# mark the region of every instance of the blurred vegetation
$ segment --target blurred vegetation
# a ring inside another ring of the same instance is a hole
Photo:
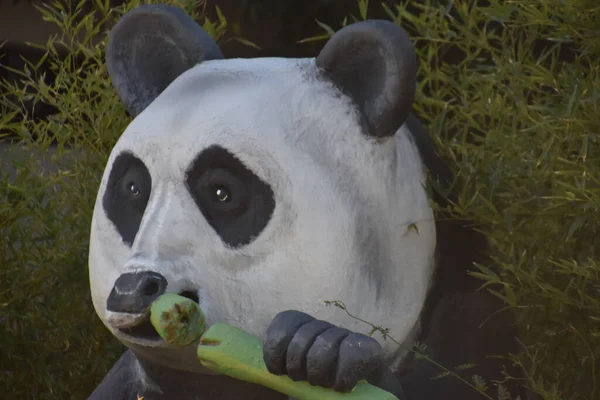
[[[407,28],[416,46],[419,60],[419,90],[414,110],[430,130],[439,152],[457,174],[452,190],[455,201],[438,212],[441,218],[468,218],[490,239],[492,264],[473,267],[473,274],[504,289],[496,291],[517,313],[523,334],[523,353],[512,358],[524,367],[530,379],[526,384],[544,400],[600,399],[600,247],[598,240],[600,197],[600,4],[595,0],[513,0],[333,1],[319,2],[337,10],[315,21],[313,8],[291,37],[302,46],[312,46],[313,56],[328,36],[345,24],[365,18],[387,18]],[[97,188],[108,152],[130,120],[109,83],[103,58],[106,32],[118,17],[142,1],[128,1],[114,8],[105,0],[66,6],[69,2],[56,0],[39,11],[62,28],[62,35],[48,41],[45,58],[18,71],[20,81],[0,83],[0,137],[18,137],[22,146],[40,154],[57,166],[56,171],[41,175],[41,158],[27,157],[12,162],[16,177],[1,169],[0,202],[0,384],[8,398],[47,399],[86,398],[123,350],[100,323],[91,304],[86,266],[89,226]],[[181,1],[155,1],[182,5],[219,43],[246,33],[215,10],[214,2]],[[41,119],[34,117],[30,106],[44,102],[58,111]],[[255,19],[270,1],[244,1],[240,9],[256,4]],[[301,28],[310,22],[315,32]]]

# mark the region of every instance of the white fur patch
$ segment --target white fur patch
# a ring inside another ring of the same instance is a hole
[[[424,187],[425,177],[421,160],[405,126],[392,138],[377,141],[362,134],[351,101],[317,77],[314,59],[261,59],[210,60],[184,73],[129,125],[111,153],[100,187],[93,218],[90,249],[90,281],[95,311],[119,338],[118,332],[107,322],[106,300],[118,275],[141,268],[161,273],[168,281],[167,291],[177,292],[185,288],[199,290],[200,303],[210,324],[223,321],[260,336],[277,313],[292,308],[358,332],[368,333],[370,326],[349,317],[344,311],[324,304],[324,300],[342,300],[354,316],[390,329],[390,335],[398,341],[410,340],[425,299],[434,263],[435,225]],[[198,153],[215,143],[229,150],[274,190],[276,202],[275,212],[265,229],[251,244],[239,249],[228,249],[204,218],[184,185],[185,171]],[[101,201],[114,158],[125,149],[134,153],[146,164],[152,178],[152,193],[132,249],[125,246],[113,224],[106,217]],[[392,362],[399,347],[388,340],[381,342]],[[413,223],[419,231],[408,229]]]

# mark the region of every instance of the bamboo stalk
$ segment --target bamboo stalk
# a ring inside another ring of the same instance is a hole
[[[186,346],[198,341],[197,354],[202,365],[216,372],[241,380],[265,386],[299,400],[398,400],[394,395],[364,381],[359,382],[351,392],[343,393],[312,385],[305,381],[297,382],[286,376],[273,375],[267,370],[263,357],[262,344],[259,338],[235,327],[225,324],[214,324],[206,330],[204,314],[196,302],[174,294],[165,294],[155,301],[151,307],[150,318],[152,324],[163,339],[168,343],[179,346]]]

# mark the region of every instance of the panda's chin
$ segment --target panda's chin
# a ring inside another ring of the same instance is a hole
[[[120,329],[111,328],[114,336],[138,357],[151,363],[151,364],[172,369],[190,372],[203,375],[219,375],[218,373],[206,368],[198,361],[195,346],[180,347],[171,345],[158,336],[157,339],[152,336],[145,336],[145,330],[144,323],[130,329],[137,329],[129,332],[128,328]]]
[[[161,344],[163,340],[158,333],[152,324],[151,324],[149,319],[145,319],[140,323],[131,327],[121,328],[118,329],[120,335],[122,335],[129,341],[133,342],[138,345],[143,345],[147,347],[155,347]]]

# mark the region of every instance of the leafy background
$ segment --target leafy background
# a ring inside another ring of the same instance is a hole
[[[485,284],[497,284],[503,289],[495,291],[516,312],[523,335],[523,353],[512,358],[524,367],[530,380],[523,382],[543,399],[600,399],[600,279],[598,221],[600,202],[600,65],[600,5],[596,0],[380,1],[353,0],[285,1],[266,0],[176,1],[53,1],[38,5],[40,14],[60,28],[59,34],[37,49],[43,56],[16,68],[4,65],[11,78],[0,82],[0,141],[11,142],[0,156],[0,318],[0,386],[8,399],[47,399],[86,398],[124,349],[107,332],[95,314],[91,303],[86,265],[89,228],[97,187],[110,149],[130,120],[113,91],[104,65],[105,33],[119,16],[139,3],[155,2],[177,4],[188,10],[221,45],[227,57],[282,56],[314,56],[331,33],[347,23],[366,18],[390,19],[408,30],[419,54],[419,86],[415,110],[430,131],[440,155],[449,163],[457,177],[452,188],[457,200],[439,212],[440,217],[468,218],[487,235],[491,245],[492,265],[473,266],[473,272]]]

